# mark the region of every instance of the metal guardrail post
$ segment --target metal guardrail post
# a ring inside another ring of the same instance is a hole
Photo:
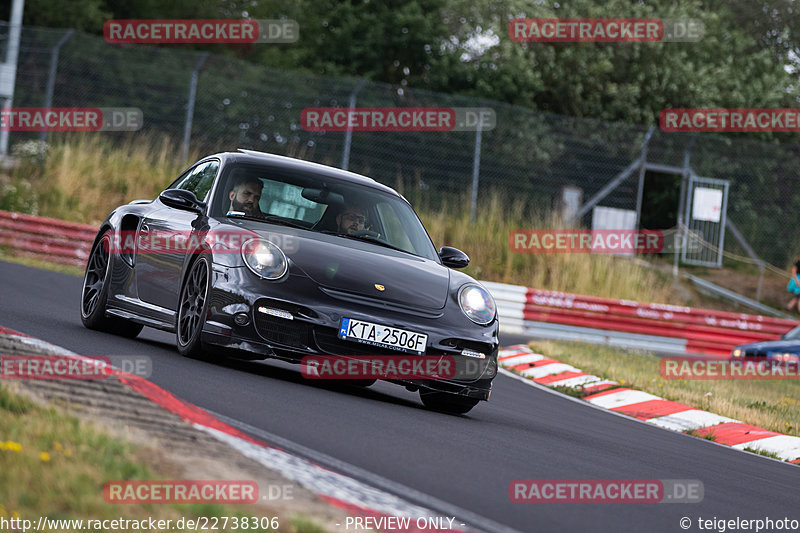
[[[54,47],[51,53],[49,72],[44,105],[45,108],[50,108],[52,105],[57,67],[61,48],[74,33],[75,30],[69,29],[61,38]],[[40,141],[46,142],[48,132],[45,130],[41,130],[39,137]]]
[[[344,170],[348,170],[352,138],[352,130],[349,126],[349,120],[348,122],[348,127],[346,131],[341,168]],[[366,78],[361,78],[351,94],[349,100],[348,109],[355,109],[357,95],[363,87],[366,81]]]
[[[196,96],[196,89],[198,81],[198,77],[199,69],[202,67],[209,55],[209,52],[203,52],[194,67],[191,77],[187,108],[187,112],[184,132],[182,154],[182,161],[187,162],[188,157],[189,145],[191,133]]]

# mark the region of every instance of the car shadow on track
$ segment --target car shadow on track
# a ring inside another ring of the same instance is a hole
[[[140,347],[137,351],[141,353],[151,351],[141,346],[143,345],[157,350],[156,359],[167,358],[174,362],[185,361],[200,365],[212,365],[250,374],[297,384],[372,401],[378,401],[388,404],[415,408],[436,415],[460,418],[470,418],[469,414],[461,415],[443,414],[427,409],[416,399],[405,398],[378,390],[345,383],[339,383],[334,380],[317,380],[304,378],[300,371],[300,365],[290,363],[276,359],[252,360],[238,359],[221,355],[204,360],[185,358],[176,351],[174,339],[171,335],[154,331],[148,332],[157,336],[170,335],[163,338],[150,338],[142,336],[130,340],[112,336],[124,342],[134,343]],[[405,391],[401,385],[389,384],[398,392]],[[91,333],[102,336],[109,334],[96,332]],[[374,387],[386,382],[379,381]]]

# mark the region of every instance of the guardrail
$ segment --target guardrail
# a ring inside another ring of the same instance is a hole
[[[701,293],[705,293],[718,298],[723,298],[727,300],[750,308],[767,315],[785,318],[792,319],[792,315],[774,308],[770,307],[755,300],[751,299],[708,281],[682,271],[681,276],[695,285]]]
[[[775,339],[799,324],[794,320],[678,306],[611,299],[534,289],[520,286],[489,282],[483,282],[493,295],[498,305],[501,331],[552,339],[585,341],[680,354],[728,355],[735,344]],[[94,226],[23,214],[0,211],[0,246],[10,250],[16,255],[83,267],[97,230]]]
[[[697,354],[715,356],[728,356],[735,345],[777,338],[799,324],[795,320],[679,306],[610,299],[559,292],[539,290],[520,286],[488,282],[483,282],[497,301],[501,331],[559,340],[576,340],[681,354]]]
[[[98,228],[90,225],[61,221],[57,219],[0,211],[0,247],[6,248],[16,255],[34,258],[57,263],[84,267]]]

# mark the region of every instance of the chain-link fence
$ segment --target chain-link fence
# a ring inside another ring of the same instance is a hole
[[[667,174],[659,174],[658,166],[682,167],[687,155],[695,175],[730,180],[728,216],[760,258],[784,268],[800,249],[800,238],[790,230],[800,226],[800,189],[797,185],[800,147],[706,134],[668,134],[655,130],[647,143],[647,162],[656,168],[641,179],[639,171],[624,173],[640,156],[649,127],[561,116],[491,101],[387,85],[353,78],[342,78],[271,69],[228,56],[145,45],[110,45],[97,36],[64,30],[23,28],[14,101],[14,107],[80,107],[138,107],[144,112],[144,130],[169,134],[203,153],[241,147],[300,158],[341,167],[345,158],[346,132],[306,132],[300,125],[301,111],[307,107],[346,107],[354,99],[357,107],[488,107],[495,111],[498,123],[493,130],[481,132],[352,132],[347,168],[402,190],[423,191],[428,199],[455,194],[467,199],[477,180],[477,204],[492,190],[525,200],[531,213],[558,206],[564,186],[577,187],[587,203],[616,179],[615,186],[597,205],[633,210],[640,206],[642,226],[658,212],[666,227],[673,226],[678,211],[677,186]],[[41,135],[12,131],[10,144]],[[740,241],[728,237],[724,246],[742,252]],[[0,58],[4,57],[6,38],[0,40]],[[54,79],[52,96],[48,98],[48,79]],[[0,25],[0,37],[6,37],[8,26]],[[196,99],[191,100],[194,73]]]

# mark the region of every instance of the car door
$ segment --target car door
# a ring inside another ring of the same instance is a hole
[[[135,273],[139,300],[163,309],[176,312],[181,282],[182,270],[187,253],[186,247],[176,243],[175,236],[180,236],[188,241],[196,230],[196,222],[204,216],[195,212],[169,207],[156,200],[161,207],[150,213],[142,220],[137,238],[137,251]],[[220,164],[218,160],[208,160],[199,163],[185,172],[170,188],[192,191],[199,200],[206,201],[218,172]]]

